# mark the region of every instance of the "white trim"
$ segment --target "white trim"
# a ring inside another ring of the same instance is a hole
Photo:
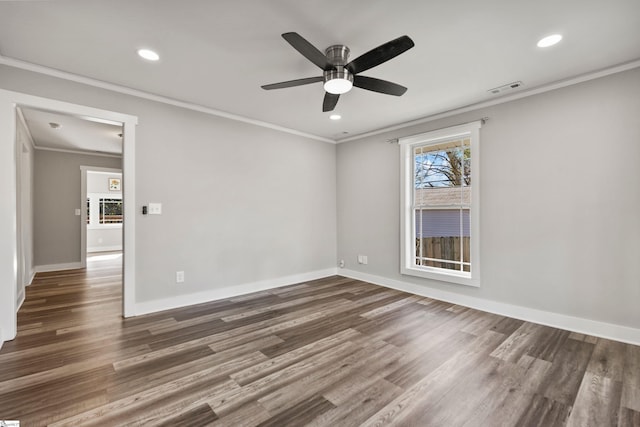
[[[123,124],[123,175],[130,184],[124,186],[125,207],[123,281],[123,313],[125,317],[132,315],[135,301],[135,130],[138,120],[135,116],[16,92],[0,89],[0,197],[4,200],[5,206],[0,212],[0,241],[6,242],[0,245],[0,326],[5,334],[3,339],[13,339],[16,335],[17,329],[16,302],[17,259],[16,238],[16,161],[15,157],[16,121],[16,107],[22,106],[52,111],[75,116],[97,118]],[[62,268],[79,268],[79,263],[64,264]],[[54,267],[41,266],[35,269],[36,272],[46,268],[60,269],[61,264]],[[127,203],[131,209],[125,208]]]
[[[108,153],[92,151],[85,151],[64,149],[47,147],[43,147],[34,145],[34,150],[45,151],[58,152],[71,154],[86,155],[105,157],[116,158],[122,158],[122,155],[116,153],[112,154]]]
[[[114,245],[110,246],[104,246],[88,247],[86,250],[87,253],[112,252],[110,251],[121,251],[122,249],[122,245]]]
[[[17,108],[16,111],[17,116],[23,126],[23,128],[26,132],[29,141],[31,146],[30,148],[33,150],[37,149],[33,138],[21,108]]]
[[[17,165],[16,147],[17,125],[15,104],[11,93],[0,89],[0,199],[4,202],[0,212],[0,263],[0,327],[3,341],[13,339],[17,332],[17,318],[16,314],[17,296],[18,263],[17,238]]]
[[[495,314],[574,332],[618,341],[635,345],[640,345],[640,329],[552,312],[511,304],[435,289],[429,287],[347,269],[340,269],[339,275],[414,294]]]
[[[83,268],[81,262],[74,262],[70,263],[51,264],[47,265],[35,266],[35,272],[37,273],[46,272],[59,271],[77,269]]]
[[[141,315],[198,304],[214,301],[281,287],[336,275],[338,270],[334,267],[329,269],[265,280],[249,283],[204,291],[196,293],[179,295],[167,298],[139,303],[136,303],[135,310],[135,315]]]
[[[26,285],[26,286],[30,286],[35,278],[36,272],[34,268],[32,268],[32,270],[30,272],[30,276],[29,280]]]
[[[303,132],[293,129],[258,120],[252,119],[242,116],[188,102],[178,100],[111,83],[106,82],[67,72],[15,59],[0,55],[0,63],[9,66],[83,84],[137,97],[178,107],[245,123],[320,141],[335,144],[335,140]]]
[[[640,59],[611,67],[562,80],[497,98],[472,104],[435,114],[419,119],[402,123],[336,140],[337,144],[347,142],[401,129],[412,126],[426,123],[467,112],[497,105],[562,88],[577,84],[640,67]]]
[[[18,312],[25,300],[26,293],[25,288],[23,288],[21,293],[20,298],[17,304],[16,310],[16,314]]]
[[[479,131],[482,125],[482,121],[476,121],[435,130],[399,139],[400,151],[400,171],[401,175],[400,184],[401,251],[400,270],[402,274],[443,281],[456,284],[476,287],[480,287],[480,185],[480,138]],[[414,148],[418,146],[423,147],[462,137],[469,137],[471,153],[471,206],[470,222],[471,240],[470,252],[471,258],[471,272],[456,271],[415,265],[415,238],[416,234],[414,212]]]
[[[137,123],[137,117],[135,122],[131,120],[127,121],[123,121],[123,132],[122,191],[124,216],[122,246],[123,244],[123,268],[122,272],[123,286],[123,316],[128,317],[133,316],[134,312],[136,293],[136,274],[135,257],[136,251],[135,242],[136,236],[135,232],[136,216],[137,209],[135,191],[136,176],[135,169],[135,130]]]

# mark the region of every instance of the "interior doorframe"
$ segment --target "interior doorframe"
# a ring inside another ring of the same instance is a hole
[[[124,221],[123,228],[123,317],[135,316],[135,222],[136,218],[135,179],[135,130],[138,120],[136,116],[21,93],[0,89],[0,198],[3,202],[3,209],[0,209],[0,282],[0,343],[15,338],[17,331],[17,241],[18,237],[16,225],[17,219],[17,198],[16,129],[17,107],[26,107],[47,110],[79,117],[99,119],[123,124],[123,153],[122,166],[123,180]]]
[[[81,208],[81,267],[86,269],[87,263],[87,214],[86,209],[87,187],[87,172],[102,172],[122,174],[123,182],[124,180],[124,174],[122,169],[109,168],[89,166],[80,166],[81,174],[81,196],[80,194]],[[123,197],[123,209],[126,209],[126,204]]]

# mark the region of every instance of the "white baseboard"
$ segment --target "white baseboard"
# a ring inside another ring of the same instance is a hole
[[[76,269],[82,268],[82,264],[79,262],[74,262],[72,263],[53,264],[47,265],[37,266],[36,265],[34,269],[36,273],[43,272],[59,271],[63,270]]]
[[[579,333],[618,341],[636,345],[640,345],[640,329],[582,318],[515,305],[434,289],[429,287],[347,269],[339,269],[337,274],[342,276],[360,280],[390,288],[480,310],[500,315]]]
[[[18,303],[16,308],[16,312],[20,309],[25,300],[25,295],[26,293],[24,289],[23,289],[21,293],[21,295],[19,295],[19,298]]]
[[[32,284],[35,277],[36,273],[35,269],[30,270],[29,279],[27,283],[26,282],[26,286],[30,286]]]
[[[91,247],[87,248],[87,253],[105,252],[116,251],[120,251],[123,249],[122,245],[114,245],[110,246],[103,246]]]
[[[134,311],[136,316],[151,313],[224,299],[285,286],[335,275],[337,274],[337,270],[333,268],[301,274],[288,276],[278,278],[265,280],[233,286],[184,295],[180,295],[168,298],[144,302],[135,303]]]

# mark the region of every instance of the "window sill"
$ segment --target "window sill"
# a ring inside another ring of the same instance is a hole
[[[420,268],[414,267],[403,267],[400,274],[430,279],[467,286],[476,287],[480,287],[480,282],[478,278],[473,278],[470,273],[445,272],[441,269],[437,268],[421,267]]]

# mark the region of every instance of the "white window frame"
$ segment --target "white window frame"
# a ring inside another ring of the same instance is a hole
[[[123,223],[100,223],[99,218],[100,220],[99,211],[100,199],[116,199],[123,200],[122,194],[116,193],[88,193],[86,198],[90,199],[90,222],[86,224],[88,229],[109,229],[122,228]]]
[[[479,132],[481,121],[473,122],[399,139],[401,162],[401,274],[414,276],[476,287],[480,287],[480,214],[479,145],[480,141]],[[414,192],[414,167],[413,152],[415,147],[420,146],[436,145],[447,140],[462,137],[470,138],[471,158],[471,179],[470,240],[471,272],[465,272],[434,267],[416,265],[415,258],[415,243]]]

